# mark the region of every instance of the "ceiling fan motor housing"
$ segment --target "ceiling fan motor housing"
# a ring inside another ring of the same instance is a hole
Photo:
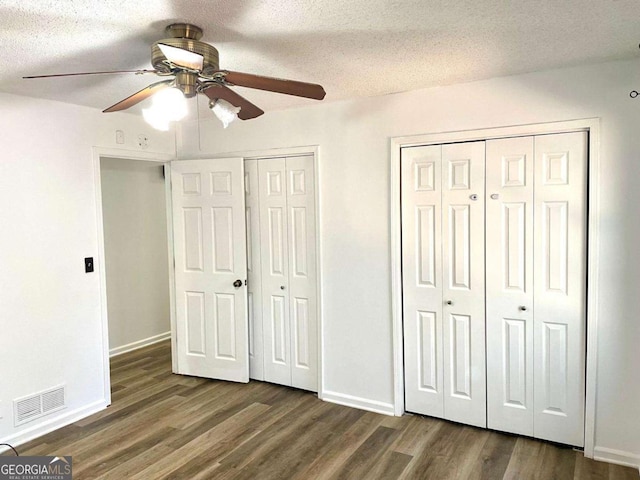
[[[202,29],[194,25],[188,24],[173,24],[166,27],[165,32],[172,37],[155,42],[152,46],[152,57],[151,62],[154,68],[161,74],[172,74],[171,68],[165,63],[166,58],[158,46],[159,43],[183,49],[203,56],[203,68],[200,75],[206,76],[210,76],[219,70],[219,54],[216,48],[206,43],[199,41],[202,35]]]

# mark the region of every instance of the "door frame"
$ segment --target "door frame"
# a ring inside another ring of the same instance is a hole
[[[598,258],[599,230],[598,224],[599,214],[600,126],[600,117],[575,120],[437,133],[410,136],[394,137],[390,139],[390,196],[392,327],[393,335],[394,414],[400,416],[405,412],[404,397],[404,356],[402,306],[402,282],[401,217],[401,178],[400,171],[401,151],[402,147],[485,140],[499,138],[585,131],[589,133],[588,158],[588,187],[587,194],[588,208],[587,231],[587,272],[586,321],[587,325],[586,350],[585,432],[584,455],[589,458],[594,458],[595,438],[596,390],[597,384],[598,294],[599,263]]]
[[[234,157],[241,157],[245,160],[273,158],[308,155],[314,155],[314,175],[316,226],[316,268],[317,284],[316,288],[317,302],[316,312],[318,321],[317,329],[318,341],[318,374],[317,395],[319,399],[323,399],[324,381],[323,348],[324,350],[322,307],[323,303],[322,290],[322,237],[321,207],[319,158],[320,150],[318,145],[277,148],[258,150],[237,151],[212,154],[205,154],[189,155],[188,157],[175,159],[176,161],[198,159],[212,159]],[[176,293],[172,291],[172,309],[174,304],[173,295]],[[172,310],[172,323],[175,316]],[[169,269],[173,268],[172,262]]]
[[[102,198],[101,163],[101,158],[112,158],[128,160],[155,162],[159,165],[165,165],[175,159],[175,155],[151,152],[145,152],[113,148],[93,147],[92,151],[96,213],[97,241],[97,257],[94,263],[97,267],[97,272],[99,277],[101,329],[103,352],[104,400],[107,406],[111,404],[111,389],[109,339],[109,331],[107,299],[104,234],[104,224]],[[172,251],[173,251],[171,201],[169,185],[165,177],[165,194],[167,215],[169,268],[170,308],[171,323],[175,322],[174,315],[174,275]],[[172,334],[172,353],[175,349],[173,344],[175,340]]]

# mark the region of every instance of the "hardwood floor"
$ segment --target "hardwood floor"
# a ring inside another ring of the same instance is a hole
[[[637,470],[585,459],[581,453],[551,444],[419,416],[389,417],[320,401],[313,394],[266,383],[233,384],[170,374],[170,354],[168,341],[114,358],[112,362],[113,405],[104,411],[40,438],[18,449],[22,455],[73,455],[74,479],[221,479],[528,479],[623,480],[640,478]]]

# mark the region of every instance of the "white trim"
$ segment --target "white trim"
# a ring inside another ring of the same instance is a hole
[[[322,400],[328,402],[350,407],[373,412],[385,415],[394,416],[394,405],[390,403],[382,402],[330,391],[324,391],[323,394]]]
[[[141,348],[161,342],[171,338],[171,330],[163,333],[140,340],[124,345],[110,349],[109,353],[111,358],[118,356],[122,354],[137,350]]]
[[[208,153],[191,154],[184,158],[179,158],[176,160],[209,159],[236,157],[242,157],[246,160],[251,159],[306,155],[313,154],[317,160],[317,157],[319,149],[318,145],[308,145],[306,146],[298,146],[282,148],[277,148],[258,150],[250,150],[230,152],[219,154],[206,154]]]
[[[548,123],[500,127],[466,131],[446,132],[391,138],[390,145],[390,200],[392,312],[393,344],[394,398],[393,408],[396,415],[401,415],[404,411],[404,379],[402,315],[401,246],[400,165],[401,147],[447,143],[509,137],[580,131],[589,131],[589,184],[587,284],[587,343],[585,411],[585,440],[584,455],[589,458],[594,458],[597,378],[598,299],[599,264],[598,259],[599,231],[598,223],[599,217],[600,125],[600,118],[592,118]]]
[[[81,420],[107,408],[109,403],[104,400],[99,400],[88,405],[65,413],[56,417],[40,423],[6,438],[0,439],[0,443],[7,443],[15,447],[24,444],[58,429]],[[9,448],[0,447],[0,454]]]
[[[103,394],[105,405],[111,405],[111,389],[109,360],[110,356],[109,349],[109,342],[107,298],[104,237],[104,227],[102,203],[101,174],[100,162],[102,157],[159,162],[168,162],[176,157],[172,155],[159,153],[134,151],[114,148],[93,147],[92,151],[94,175],[94,186],[96,210],[97,244],[97,258],[95,262],[100,283],[100,304],[103,356]]]
[[[628,452],[602,447],[595,447],[593,459],[599,461],[603,461],[623,466],[636,468],[640,470],[640,455],[635,454]]]

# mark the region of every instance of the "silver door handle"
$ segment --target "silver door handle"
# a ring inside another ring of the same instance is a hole
[[[490,197],[491,199],[496,200],[499,198],[499,194],[494,194],[496,193],[490,195]]]

